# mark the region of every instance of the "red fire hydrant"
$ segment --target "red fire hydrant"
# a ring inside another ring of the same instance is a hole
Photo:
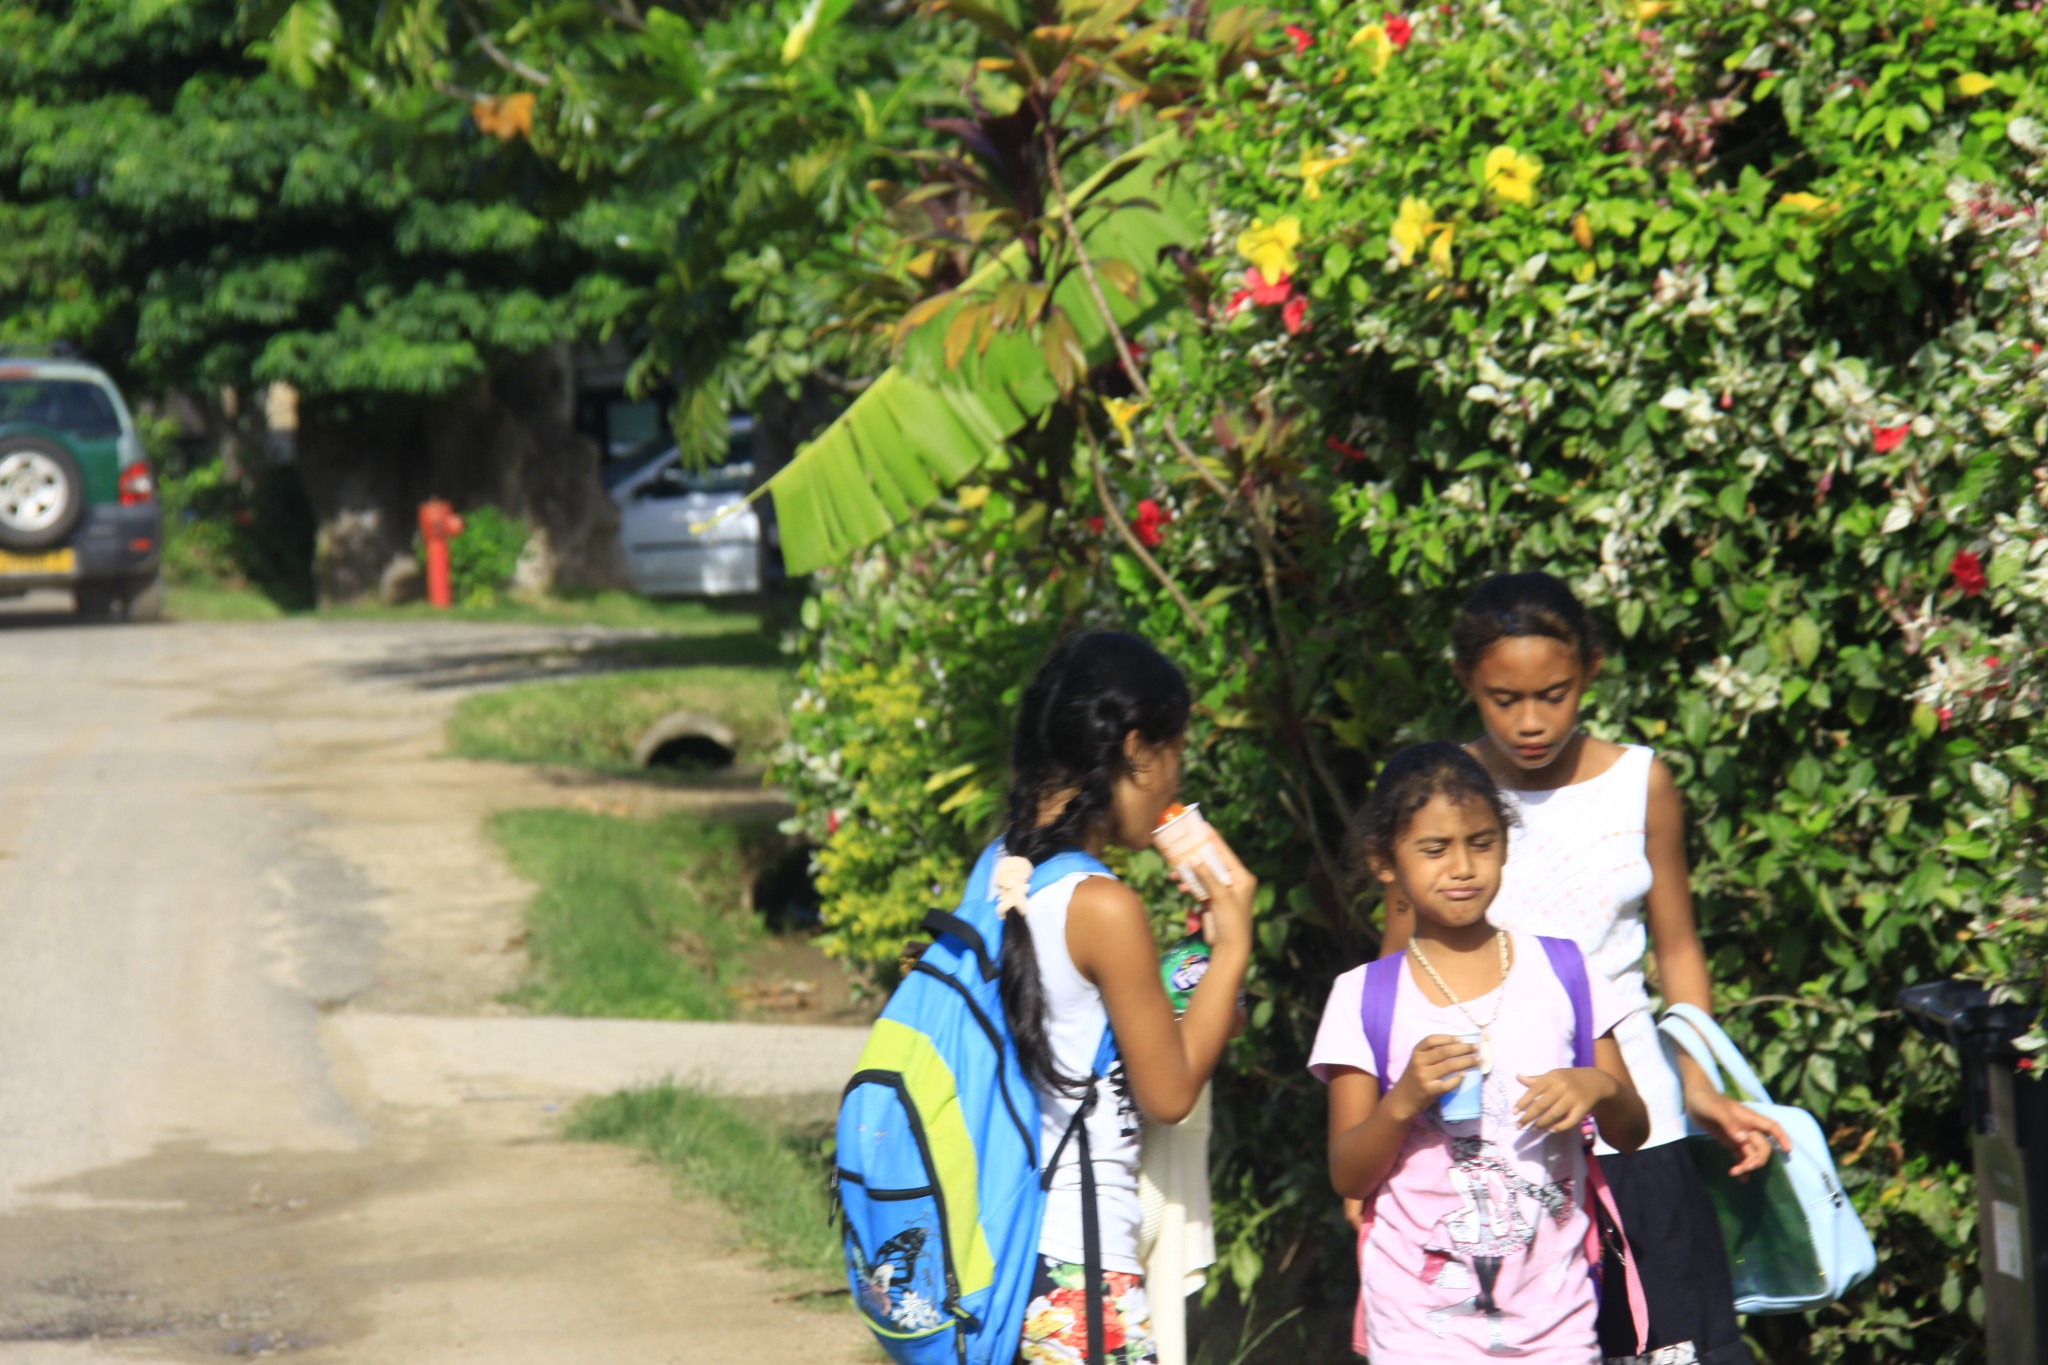
[[[452,604],[449,540],[463,532],[463,521],[446,500],[432,499],[421,504],[418,515],[420,532],[425,549],[425,565],[428,602],[436,609],[448,609]]]

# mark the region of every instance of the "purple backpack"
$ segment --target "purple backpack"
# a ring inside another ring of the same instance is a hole
[[[1362,993],[1361,1023],[1374,1060],[1379,1092],[1383,1097],[1391,1085],[1388,1079],[1391,1029],[1401,975],[1406,969],[1404,952],[1384,956],[1367,965]],[[1584,954],[1572,940],[1537,935],[1555,975],[1570,999],[1573,1015],[1573,1066],[1592,1067],[1596,1064],[1590,989]],[[1592,1148],[1595,1125],[1589,1115],[1584,1124],[1587,1187],[1622,1239],[1621,1260],[1639,1354],[1646,1350],[1648,1316],[1646,1300],[1635,1260],[1627,1251],[1619,1213]],[[1373,1200],[1367,1200],[1358,1238],[1361,1290],[1354,1328],[1354,1348],[1360,1355],[1368,1354],[1365,1323],[1364,1251],[1374,1221]],[[1589,1216],[1584,1252],[1596,1286],[1602,1284],[1604,1259],[1597,1217]]]

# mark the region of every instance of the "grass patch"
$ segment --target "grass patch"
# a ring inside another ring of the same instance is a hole
[[[741,762],[762,762],[786,733],[786,704],[792,684],[785,666],[712,666],[626,671],[567,681],[525,684],[466,698],[458,707],[447,728],[448,745],[457,755],[502,761],[545,763],[610,772],[633,772],[633,745],[649,725],[676,710],[700,710],[730,726],[738,736]],[[646,642],[682,654],[697,641]]]
[[[759,603],[752,599],[730,599],[717,603],[693,599],[674,600],[652,599],[621,590],[527,598],[502,595],[489,605],[459,605],[439,611],[422,602],[396,606],[366,604],[324,609],[317,614],[330,619],[394,621],[440,619],[505,624],[592,625],[618,629],[647,629],[698,637],[760,635]]]
[[[201,583],[165,585],[165,614],[171,620],[189,622],[237,622],[281,619],[288,613],[269,597],[252,588],[240,588]]]
[[[500,812],[488,822],[517,871],[541,887],[527,911],[528,947],[537,977],[514,994],[515,1001],[538,1011],[564,1015],[669,1019],[724,1019],[735,1011],[727,988],[738,979],[745,951],[766,941],[766,932],[746,902],[761,851],[773,837],[772,826],[743,825],[678,811],[647,821],[556,808]]]
[[[831,1136],[830,1106],[735,1100],[676,1085],[660,1085],[585,1101],[570,1116],[566,1130],[571,1139],[619,1143],[647,1152],[671,1172],[681,1187],[713,1199],[733,1214],[745,1240],[762,1252],[771,1265],[836,1285],[844,1282],[839,1238],[830,1222],[828,1142]]]

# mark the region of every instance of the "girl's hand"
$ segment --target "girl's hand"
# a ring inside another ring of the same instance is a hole
[[[1206,942],[1216,951],[1239,950],[1248,954],[1252,944],[1251,914],[1258,883],[1228,846],[1218,837],[1213,845],[1220,853],[1231,880],[1226,885],[1204,859],[1193,864],[1204,893],[1203,931]]]
[[[1618,1093],[1619,1088],[1613,1078],[1597,1067],[1562,1068],[1534,1077],[1516,1076],[1528,1089],[1514,1108],[1521,1128],[1538,1127],[1557,1134],[1575,1130],[1595,1107]]]
[[[1347,1196],[1342,1199],[1345,1221],[1355,1234],[1363,1225],[1365,1216],[1365,1202],[1361,1199]]]
[[[1427,1036],[1418,1043],[1402,1076],[1388,1094],[1388,1101],[1399,1106],[1398,1113],[1410,1120],[1421,1114],[1436,1098],[1457,1088],[1464,1073],[1479,1066],[1479,1050],[1476,1044],[1441,1034]]]
[[[1737,1159],[1729,1174],[1739,1178],[1763,1168],[1769,1161],[1773,1145],[1789,1155],[1791,1148],[1789,1138],[1781,1125],[1717,1091],[1707,1090],[1686,1096],[1687,1110],[1694,1123],[1709,1134]]]

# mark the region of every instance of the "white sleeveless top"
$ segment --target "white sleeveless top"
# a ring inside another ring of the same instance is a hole
[[[1511,832],[1501,889],[1488,915],[1492,923],[1507,929],[1571,939],[1582,949],[1591,967],[1609,979],[1633,1011],[1614,1031],[1634,1083],[1650,1114],[1651,1132],[1646,1148],[1677,1140],[1687,1132],[1681,1088],[1672,1054],[1657,1031],[1643,972],[1649,941],[1643,906],[1654,877],[1646,853],[1647,793],[1653,750],[1628,745],[1613,766],[1595,778],[1549,791],[1501,791],[1522,820]],[[1604,1142],[1597,1149],[1602,1155],[1612,1151]]]
[[[1089,1076],[1108,1018],[1099,990],[1074,965],[1066,945],[1067,914],[1075,889],[1090,873],[1077,873],[1053,882],[1029,897],[1027,911],[1046,1004],[1046,1030],[1058,1072],[1071,1077]],[[1098,1083],[1096,1105],[1087,1123],[1096,1184],[1102,1263],[1105,1269],[1143,1275],[1138,1252],[1142,1216],[1137,1192],[1140,1149],[1140,1118],[1119,1057],[1105,1083]],[[1084,1261],[1078,1134],[1066,1146],[1049,1190],[1039,1248],[1042,1255],[1077,1265]],[[1040,1161],[1050,1162],[1081,1101],[1040,1087]]]

